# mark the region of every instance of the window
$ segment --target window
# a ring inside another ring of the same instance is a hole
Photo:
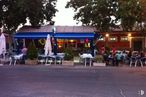
[[[109,41],[117,41],[117,37],[111,37],[110,36]]]
[[[106,39],[104,38],[100,38],[99,41],[104,41]]]
[[[128,41],[128,37],[121,37],[121,39],[119,40],[124,41]]]

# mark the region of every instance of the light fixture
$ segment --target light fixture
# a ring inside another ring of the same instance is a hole
[[[59,45],[57,46],[60,48],[63,46]]]
[[[109,37],[109,34],[104,35],[107,37]]]
[[[75,42],[73,41],[75,40],[70,40],[71,43]]]
[[[131,33],[130,34],[129,32],[128,37],[131,37]]]

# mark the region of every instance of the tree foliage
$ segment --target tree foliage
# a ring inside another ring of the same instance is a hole
[[[139,2],[143,0],[71,0],[67,3],[66,8],[72,7],[76,13],[74,17],[74,19],[79,21],[82,22],[83,25],[90,25],[95,26],[98,30],[103,31],[110,31],[111,28],[113,28],[117,27],[117,23],[119,27],[120,26],[124,29],[122,30],[128,31],[132,30],[136,22],[142,22],[144,17],[141,17],[141,12],[142,14],[144,10],[142,10],[143,6],[141,5],[143,4]]]
[[[141,15],[144,22],[145,20],[146,22],[146,17],[145,19],[146,15],[146,0],[139,0],[140,2],[141,7],[142,11]]]
[[[146,28],[146,0],[140,0],[141,10],[141,16],[140,20],[142,20],[140,22],[145,24],[143,27],[142,25],[140,26],[145,28],[141,30],[145,30]]]
[[[118,18],[121,22],[121,25],[124,31],[131,31],[133,28],[136,22],[137,20],[137,22],[140,21],[141,10],[142,12],[140,4],[137,2],[140,0],[119,0],[118,5],[119,3],[118,7],[117,16],[118,16],[117,20]]]
[[[75,9],[75,12],[77,12],[74,17],[74,19],[75,19],[82,22],[84,26],[85,25],[90,25],[94,26],[98,29],[103,31],[107,31],[109,28],[110,27],[115,26],[114,24],[115,20],[112,19],[111,16],[115,16],[115,12],[117,7],[116,0],[71,0],[71,1],[67,3],[66,7],[68,8],[71,7]]]
[[[55,14],[57,10],[58,9],[55,9],[56,4],[56,0],[0,0],[0,24],[1,24],[0,26],[4,26],[7,30],[11,32],[11,31],[15,31],[20,24],[24,25],[26,22],[27,17],[30,21],[30,24],[33,26],[37,26],[43,24],[44,22],[44,20],[49,21],[51,21],[52,17],[56,15]]]

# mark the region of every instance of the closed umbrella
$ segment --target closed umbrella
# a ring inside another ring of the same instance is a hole
[[[3,52],[6,52],[6,40],[4,35],[3,32],[0,36],[0,55],[5,53]]]
[[[47,38],[44,49],[45,51],[45,55],[50,55],[52,53],[52,49],[50,36],[48,33]]]

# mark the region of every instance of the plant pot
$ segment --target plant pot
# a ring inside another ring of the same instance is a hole
[[[63,60],[62,65],[69,66],[73,66],[73,64],[74,66],[73,61],[64,61]]]
[[[27,59],[26,61],[25,59],[25,64],[30,65],[37,65],[37,60],[33,60]]]
[[[97,63],[95,62],[94,61],[93,66],[106,66],[106,63]]]

